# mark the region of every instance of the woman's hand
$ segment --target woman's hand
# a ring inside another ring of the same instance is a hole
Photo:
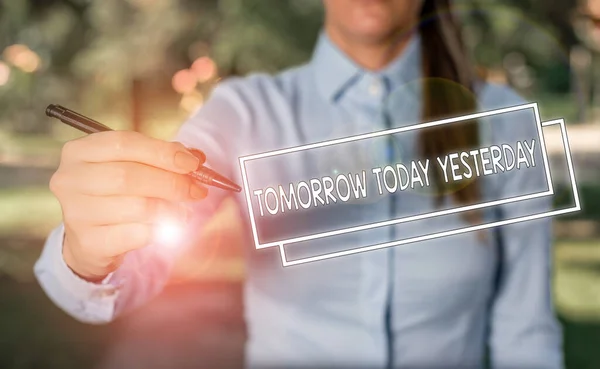
[[[203,199],[207,194],[207,188],[185,175],[197,169],[204,161],[204,155],[199,151],[192,152],[179,143],[168,142],[148,137],[136,132],[112,131],[93,134],[67,143],[63,147],[60,165],[50,180],[50,189],[59,200],[62,210],[65,229],[63,256],[67,264],[75,273],[88,280],[99,280],[117,268],[126,252],[143,247],[152,242],[154,225],[157,220],[167,218],[185,222],[188,216],[186,207],[179,203]]]

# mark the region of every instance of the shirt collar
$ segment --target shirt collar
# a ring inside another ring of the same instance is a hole
[[[315,70],[318,88],[325,98],[334,101],[338,98],[364,74],[372,74],[384,77],[391,89],[416,79],[421,75],[420,62],[420,38],[417,32],[413,35],[404,51],[383,70],[375,72],[368,71],[359,66],[334,44],[323,30],[319,37],[311,62]]]

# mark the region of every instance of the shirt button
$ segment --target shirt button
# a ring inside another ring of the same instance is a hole
[[[381,81],[377,80],[373,80],[369,86],[368,90],[370,95],[374,96],[378,96],[381,95],[383,87]]]
[[[116,286],[110,285],[105,285],[100,288],[98,288],[93,291],[92,290],[91,297],[94,298],[99,299],[103,299],[111,297],[115,295],[116,295],[119,290],[120,289]]]
[[[113,296],[118,292],[118,288],[113,286],[107,286],[102,288],[94,290],[92,293],[92,297],[95,298],[103,299],[104,298],[108,298]]]

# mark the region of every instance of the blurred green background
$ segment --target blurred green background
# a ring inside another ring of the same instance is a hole
[[[192,112],[200,108],[219,79],[260,71],[273,72],[308,60],[322,21],[321,0],[1,0],[0,11],[0,368],[25,368],[154,367],[145,361],[155,344],[165,349],[160,336],[167,331],[189,340],[192,333],[172,330],[186,325],[185,319],[178,323],[168,321],[168,314],[157,313],[158,306],[181,303],[191,307],[180,314],[214,334],[212,344],[199,344],[210,354],[221,353],[212,367],[237,366],[244,332],[239,309],[239,286],[244,274],[238,246],[231,240],[190,276],[174,282],[158,300],[137,315],[153,317],[148,321],[129,316],[105,327],[82,325],[63,314],[46,297],[33,279],[32,268],[48,232],[61,221],[60,208],[46,186],[58,163],[62,143],[81,134],[46,118],[43,111],[50,102],[65,105],[116,128],[133,129],[161,138],[169,138]],[[566,362],[569,369],[600,367],[600,0],[564,1],[525,0],[495,1],[455,0],[455,5],[474,59],[490,80],[510,84],[529,100],[539,102],[542,119],[566,118],[583,208],[582,212],[555,220],[555,274],[553,282],[557,312],[564,325]],[[563,168],[552,168],[557,187],[556,207],[565,207],[573,202]],[[181,344],[169,351],[171,357],[202,356],[201,350]],[[561,144],[550,150],[550,157],[564,157]],[[156,338],[158,343],[140,340],[146,334]],[[187,301],[192,290],[199,300]],[[177,367],[172,361],[159,367]]]

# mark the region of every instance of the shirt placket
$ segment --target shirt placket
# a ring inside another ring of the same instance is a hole
[[[383,76],[371,75],[367,75],[363,91],[366,89],[366,100],[367,98],[374,114],[368,118],[377,127],[372,127],[371,131],[387,130],[393,128],[392,120],[386,106],[390,88],[388,83]],[[386,347],[388,368],[393,362],[393,335],[391,325],[391,301],[394,279],[394,247],[382,250],[385,254],[385,258],[382,260],[385,265],[378,265],[379,268],[386,271],[382,278],[385,280],[386,296],[383,307],[384,319],[384,326],[386,337]],[[387,135],[382,150],[383,161],[386,165],[394,162],[397,158],[399,154],[395,144],[393,135]],[[388,219],[395,218],[397,203],[396,195],[388,195],[385,209]],[[389,233],[387,237],[391,240],[395,239],[395,227],[387,227]]]

